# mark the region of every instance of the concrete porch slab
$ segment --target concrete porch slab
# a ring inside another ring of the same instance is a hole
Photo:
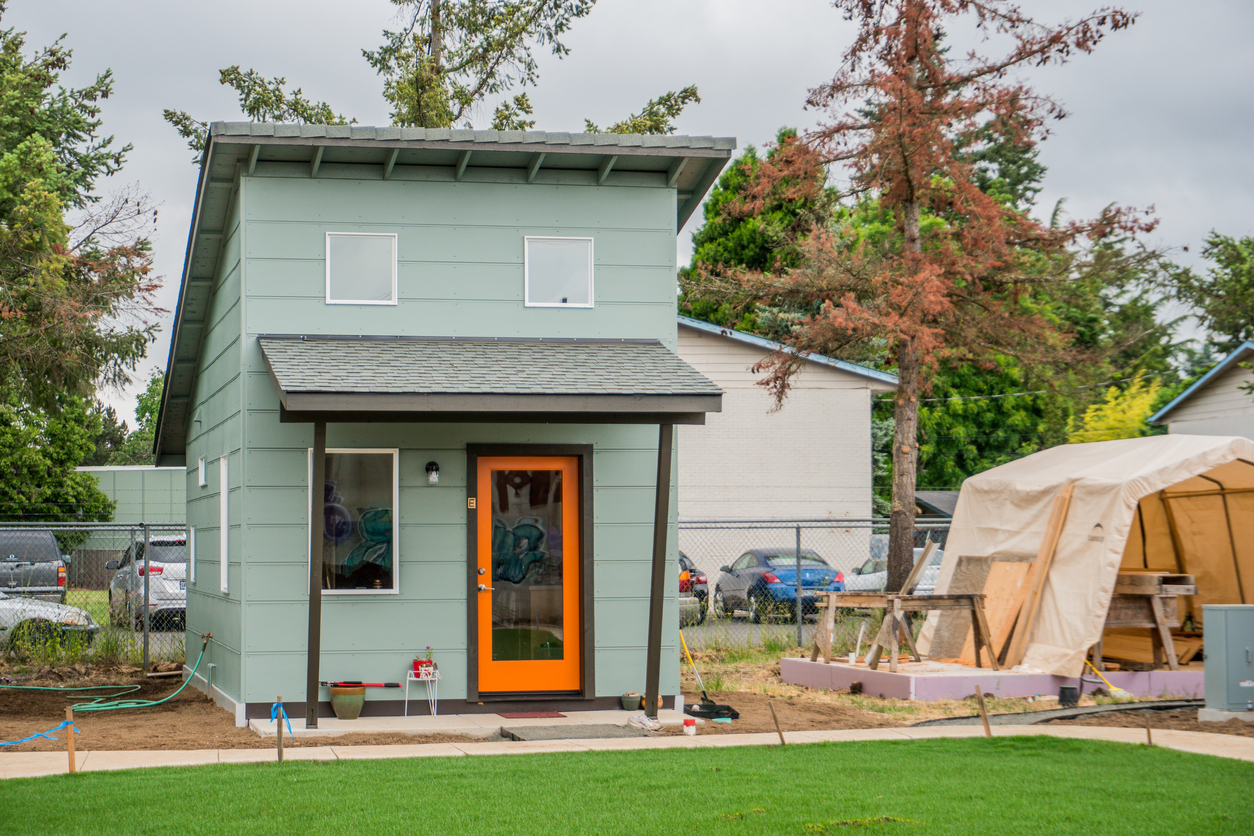
[[[1078,679],[1039,673],[1000,672],[932,661],[898,663],[898,673],[888,672],[886,664],[873,671],[863,663],[851,665],[846,662],[825,663],[801,658],[783,658],[781,662],[781,676],[784,682],[829,690],[843,689],[855,682],[861,682],[862,693],[874,696],[921,701],[962,700],[974,694],[978,684],[985,694],[1001,697],[1021,697],[1057,694],[1061,686],[1077,686]],[[1103,673],[1112,685],[1138,696],[1160,698],[1202,698],[1204,694],[1204,672],[1200,667],[1174,671],[1117,671]],[[1084,689],[1087,693],[1104,684],[1093,685],[1086,682]]]
[[[328,738],[349,734],[403,734],[418,737],[441,734],[486,738],[498,736],[504,726],[514,728],[595,725],[626,726],[629,718],[640,713],[617,710],[593,710],[580,712],[564,712],[565,717],[526,718],[508,719],[497,714],[482,714],[360,717],[355,720],[341,720],[337,718],[319,718],[317,729],[307,729],[304,718],[290,718],[292,736],[303,738],[323,737]],[[249,728],[263,738],[274,738],[277,724],[269,719],[254,719],[249,722]],[[681,726],[685,715],[671,709],[661,709],[657,720],[664,726]],[[705,721],[697,719],[698,726]]]

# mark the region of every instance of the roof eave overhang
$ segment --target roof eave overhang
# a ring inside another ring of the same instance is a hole
[[[685,147],[678,137],[639,137],[626,139],[617,135],[567,135],[578,138],[578,144],[527,142],[527,132],[502,132],[501,141],[488,143],[474,141],[472,131],[447,131],[448,139],[405,139],[406,130],[397,130],[397,137],[367,140],[353,139],[354,129],[348,129],[349,136],[274,136],[275,126],[250,126],[247,133],[226,123],[213,123],[202,156],[165,373],[166,384],[157,416],[157,425],[152,449],[158,464],[185,465],[185,428],[190,392],[172,393],[171,383],[180,362],[194,366],[197,347],[193,346],[190,356],[179,358],[185,336],[184,321],[196,250],[206,237],[220,239],[226,217],[205,219],[204,205],[209,188],[234,188],[235,179],[228,181],[211,177],[214,160],[220,149],[231,146],[251,147],[240,168],[255,166],[261,149],[273,145],[306,146],[316,148],[375,147],[392,158],[383,164],[389,172],[399,151],[416,147],[442,150],[512,152],[530,157],[528,183],[535,172],[530,170],[537,157],[549,153],[575,154],[602,157],[664,157],[672,160],[666,174],[666,186],[677,189],[677,233],[687,223],[729,160],[736,144],[732,139],[697,138]],[[693,177],[689,160],[700,160],[703,165],[686,192],[677,188],[678,176]],[[177,438],[172,438],[166,426],[178,424]],[[270,128],[272,135],[253,133],[257,129]],[[211,287],[211,281],[198,283],[202,290]]]
[[[822,355],[810,353],[803,356],[802,360],[846,372],[867,381],[867,388],[876,393],[884,393],[895,392],[898,387],[898,379],[895,375]],[[716,335],[771,352],[794,352],[791,348],[780,343],[725,327],[679,315],[678,320],[679,325],[699,331]]]
[[[1247,341],[1217,363],[1214,367],[1161,409],[1147,419],[1148,423],[1161,423],[1167,415],[1189,399],[1198,391],[1206,386],[1216,377],[1240,361],[1248,355],[1254,356],[1254,341]]]

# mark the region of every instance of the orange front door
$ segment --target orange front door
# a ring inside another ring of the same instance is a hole
[[[569,456],[495,456],[477,458],[477,543],[478,686],[480,693],[576,692],[581,686],[580,563],[578,457]]]

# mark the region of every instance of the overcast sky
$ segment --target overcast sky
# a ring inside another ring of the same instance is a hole
[[[113,70],[117,86],[104,108],[105,130],[134,147],[125,170],[102,188],[138,182],[161,207],[155,245],[156,269],[166,282],[161,305],[170,310],[140,378],[165,365],[196,181],[191,152],[161,116],[162,108],[182,109],[205,121],[241,119],[234,93],[218,84],[218,69],[234,64],[286,79],[365,125],[388,125],[389,109],[380,94],[381,84],[359,51],[379,45],[381,29],[393,26],[393,6],[385,0],[218,0],[211,4],[155,0],[10,0],[0,25],[28,33],[28,53],[63,34],[75,57],[63,83],[81,86],[106,67]],[[1140,0],[1125,7],[1143,12],[1139,21],[1066,66],[1035,69],[1027,80],[1065,105],[1071,116],[1056,125],[1040,156],[1049,171],[1038,204],[1045,216],[1060,198],[1075,218],[1089,217],[1109,203],[1154,208],[1162,224],[1147,240],[1151,245],[1191,249],[1176,258],[1191,264],[1211,228],[1234,236],[1254,233],[1254,165],[1250,84],[1254,74],[1254,52],[1247,43],[1254,26],[1254,4],[1246,0]],[[806,91],[833,76],[853,28],[824,0],[601,0],[590,16],[575,23],[565,40],[572,53],[561,61],[542,55],[540,84],[530,92],[540,130],[579,131],[586,116],[602,126],[623,117],[662,92],[696,83],[703,98],[677,121],[680,134],[734,136],[741,146],[767,144],[780,126],[815,127],[824,115],[804,109]],[[1024,0],[1022,7],[1046,23],[1079,16],[1095,7],[1075,0]],[[103,393],[125,419],[133,422],[134,387],[125,393]],[[686,263],[699,212],[678,239],[680,263]],[[478,115],[474,127],[487,127],[490,111]],[[970,38],[955,30],[955,44]]]

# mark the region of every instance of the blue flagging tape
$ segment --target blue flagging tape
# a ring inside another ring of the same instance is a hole
[[[271,717],[272,723],[281,714],[283,721],[286,722],[290,739],[294,742],[294,735],[290,724],[290,720],[287,716],[284,708],[281,703],[275,702],[271,708]],[[281,722],[277,730],[281,735]]]
[[[76,733],[81,733],[74,724],[73,721],[67,720],[60,725],[43,733],[38,733],[27,738],[20,740],[8,742],[0,742],[0,746],[16,745],[42,738],[56,741],[56,738],[51,735],[69,726]]]

